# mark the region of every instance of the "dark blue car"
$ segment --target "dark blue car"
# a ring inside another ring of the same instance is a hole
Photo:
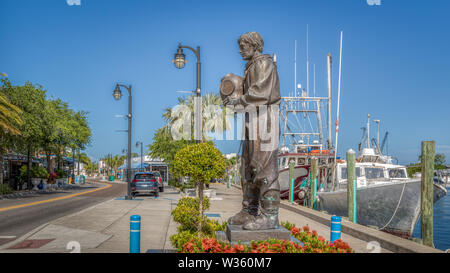
[[[131,192],[132,196],[134,196],[140,194],[151,194],[157,197],[159,194],[160,189],[159,188],[159,182],[157,176],[152,172],[139,172],[135,174],[131,184]]]

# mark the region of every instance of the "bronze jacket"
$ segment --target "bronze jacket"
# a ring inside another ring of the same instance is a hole
[[[281,99],[280,94],[279,80],[276,65],[273,61],[271,56],[265,54],[256,56],[246,64],[246,68],[244,72],[244,92],[240,100],[241,104],[245,106],[250,104],[257,105],[267,105],[280,104]]]

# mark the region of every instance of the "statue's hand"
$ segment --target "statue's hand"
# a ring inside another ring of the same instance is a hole
[[[241,99],[233,99],[229,97],[226,97],[223,101],[223,103],[225,106],[230,105],[235,105],[239,104],[240,100]]]

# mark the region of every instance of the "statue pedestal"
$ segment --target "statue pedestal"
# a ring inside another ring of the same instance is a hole
[[[227,225],[227,228],[225,234],[222,234],[221,239],[225,239],[233,244],[237,244],[239,240],[243,244],[249,244],[253,241],[266,240],[270,238],[283,240],[287,240],[287,241],[291,240],[290,231],[285,228],[281,225],[278,229],[256,230],[244,230],[241,225]]]

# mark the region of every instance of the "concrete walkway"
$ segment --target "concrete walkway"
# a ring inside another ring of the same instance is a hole
[[[166,187],[164,192],[156,199],[152,196],[139,196],[134,200],[121,200],[113,199],[68,216],[63,217],[42,226],[14,241],[2,246],[0,252],[18,252],[22,253],[37,252],[41,253],[50,252],[70,252],[75,250],[72,246],[79,247],[80,252],[85,253],[95,252],[100,253],[129,253],[130,216],[136,214],[141,216],[141,252],[146,252],[150,249],[172,249],[169,239],[170,235],[176,233],[177,224],[171,220],[171,211],[180,197],[178,190]],[[22,247],[28,245],[28,248],[10,249],[12,247]],[[43,242],[47,243],[37,248],[29,248],[37,246]]]

